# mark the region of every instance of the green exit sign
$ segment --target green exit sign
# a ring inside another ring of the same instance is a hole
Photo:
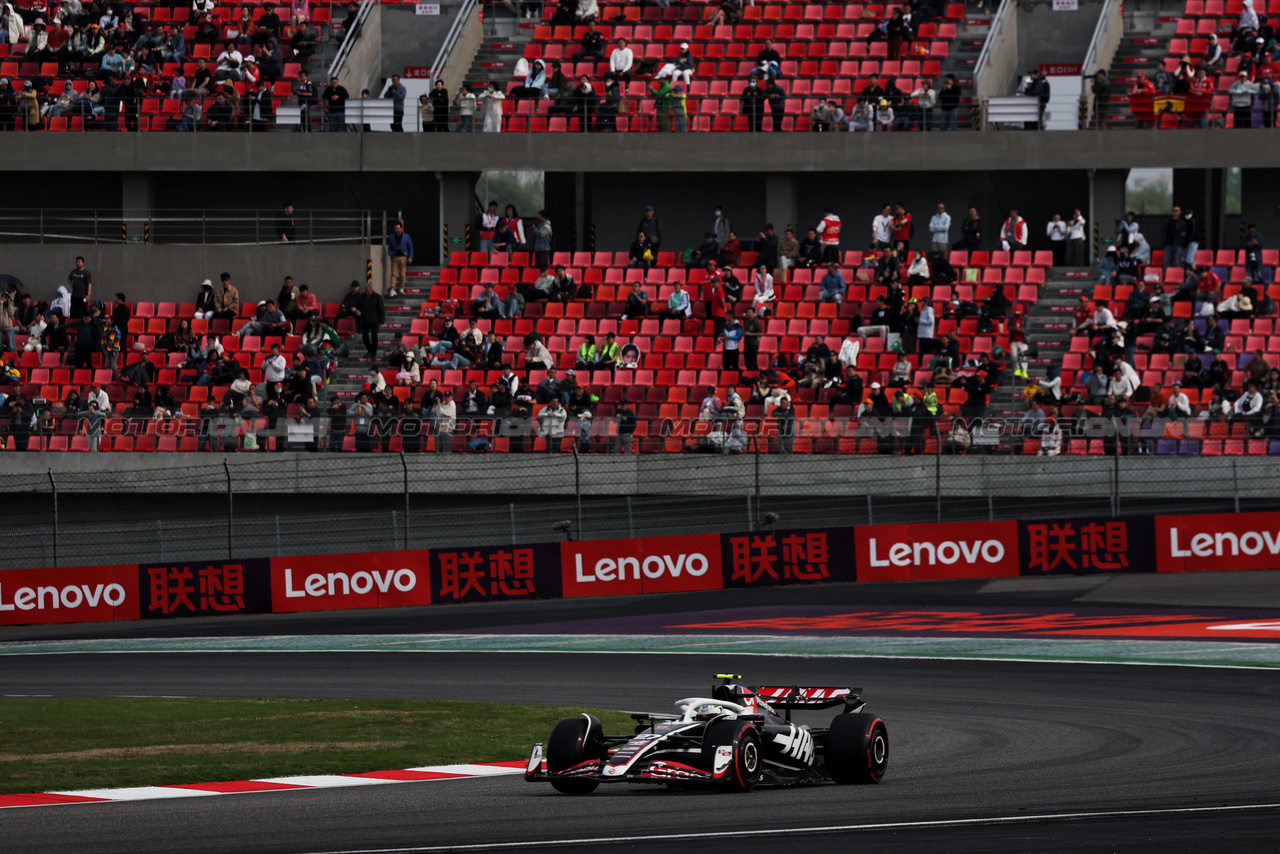
[[[129,236],[126,240],[130,243],[143,243],[143,238],[139,236]]]

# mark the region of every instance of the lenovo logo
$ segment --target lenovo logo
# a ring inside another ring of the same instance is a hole
[[[286,598],[293,598],[361,595],[370,593],[376,589],[379,593],[386,594],[393,588],[401,592],[409,592],[417,586],[417,575],[411,569],[403,568],[398,570],[384,570],[358,571],[352,574],[345,572],[312,573],[306,576],[300,587],[295,588],[292,569],[284,569],[284,585]]]
[[[624,540],[568,542],[561,544],[561,575],[563,594],[568,597],[614,595],[718,589],[723,585],[719,535],[688,535]]]
[[[687,555],[652,555],[641,558],[626,556],[615,558],[600,558],[588,571],[584,566],[582,554],[575,554],[575,580],[580,583],[604,582],[649,579],[658,579],[663,577],[680,578],[683,573],[696,578],[705,575],[711,564],[704,554],[694,553]]]
[[[929,523],[858,527],[854,533],[858,581],[888,581],[953,578],[1008,577],[1019,575],[1017,522]]]
[[[932,542],[896,542],[891,544],[882,556],[878,551],[879,546],[876,538],[869,538],[869,553],[870,565],[874,567],[896,566],[900,567],[915,566],[953,565],[959,563],[976,564],[980,561],[992,564],[1000,563],[1005,557],[1006,553],[1004,544],[997,540],[944,541],[936,544]]]
[[[1176,526],[1169,528],[1169,543],[1171,556],[1175,558],[1195,557],[1258,556],[1264,552],[1272,555],[1280,554],[1280,532],[1250,530],[1240,533],[1229,531],[1206,532],[1196,533],[1180,543],[1180,529]]]
[[[60,588],[55,586],[23,586],[16,589],[11,602],[6,603],[2,584],[0,584],[0,611],[20,611],[47,610],[63,608],[76,609],[84,606],[95,608],[104,604],[111,607],[118,607],[126,601],[126,589],[118,583],[103,584],[92,584],[67,585]]]

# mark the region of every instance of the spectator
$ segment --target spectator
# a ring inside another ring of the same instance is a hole
[[[736,232],[729,232],[727,241],[721,242],[721,263],[726,269],[735,268],[741,259],[742,255],[742,244],[737,237]]]
[[[538,436],[546,440],[546,448],[548,453],[558,453],[564,436],[564,430],[567,413],[561,405],[559,398],[552,398],[537,416],[539,425],[538,430]]]
[[[829,208],[823,210],[823,218],[815,230],[819,236],[822,246],[822,260],[826,263],[840,263],[839,248],[841,225],[840,217]]]
[[[391,127],[391,132],[403,132],[403,125],[405,110],[405,103],[407,96],[407,88],[402,84],[398,75],[392,75],[390,84],[386,91],[386,96],[392,100],[393,116]],[[472,108],[474,113],[474,98],[472,98]]]
[[[413,259],[413,243],[411,237],[405,233],[403,223],[396,222],[393,229],[393,233],[386,238],[386,251],[390,260],[391,272],[391,285],[388,296],[392,298],[396,297],[398,291],[404,291],[407,265],[411,264]]]
[[[435,423],[435,449],[437,453],[447,454],[452,452],[452,440],[456,425],[457,413],[452,391],[446,389],[439,400],[435,402],[432,409]]]
[[[649,299],[647,293],[643,290],[640,282],[632,282],[631,291],[627,296],[623,319],[643,317],[647,315],[649,310]]]
[[[911,93],[910,97],[916,99],[916,107],[921,123],[920,128],[924,131],[932,130],[933,123],[933,110],[938,101],[937,93],[933,86],[932,80],[925,80]]]
[[[839,303],[843,301],[848,285],[843,276],[840,272],[836,263],[829,263],[828,272],[823,277],[820,283],[821,289],[821,301]]]
[[[525,337],[525,361],[524,366],[527,371],[536,370],[548,370],[554,379],[554,360],[537,333],[531,333]]]
[[[946,253],[950,247],[949,237],[951,224],[951,216],[946,211],[945,204],[939,203],[935,214],[931,217],[929,226],[930,230],[931,251]]]
[[[1046,226],[1046,234],[1050,242],[1052,251],[1053,265],[1059,267],[1064,265],[1066,257],[1066,245],[1069,229],[1068,223],[1063,220],[1060,214],[1054,213]]]
[[[634,62],[634,54],[628,46],[627,39],[619,38],[616,42],[615,50],[609,55],[609,70],[606,75],[607,79],[614,81],[629,82],[632,78],[632,69]]]
[[[1254,96],[1259,92],[1259,86],[1249,79],[1249,72],[1242,69],[1239,73],[1236,81],[1232,83],[1228,89],[1230,105],[1233,112],[1233,127],[1237,129],[1252,128],[1252,117]]]
[[[376,360],[378,345],[378,330],[385,321],[385,305],[381,296],[374,291],[371,283],[366,283],[358,299],[358,323],[369,360]]]
[[[753,282],[755,292],[752,307],[758,316],[765,316],[772,311],[770,305],[776,298],[774,287],[774,279],[765,266],[761,265],[757,269]]]
[[[656,132],[672,132],[677,94],[676,90],[671,84],[669,80],[656,81],[656,87],[649,90],[654,98],[654,106],[656,118]]]
[[[1255,224],[1249,222],[1246,232],[1240,236],[1240,249],[1245,253],[1245,266],[1246,274],[1252,283],[1264,282],[1262,262],[1262,251],[1265,245],[1264,241]]]
[[[772,223],[767,223],[762,231],[757,234],[754,244],[757,255],[757,262],[771,271],[779,268],[779,239],[776,234]]]
[[[1085,230],[1086,222],[1079,208],[1073,210],[1072,218],[1067,224],[1067,238],[1063,265],[1070,267],[1079,267],[1085,265]]]
[[[660,312],[660,316],[664,319],[675,319],[684,320],[691,316],[691,303],[689,295],[684,289],[683,283],[677,281],[674,286],[674,290],[667,302],[667,308]]]
[[[637,231],[645,235],[651,250],[656,256],[662,242],[661,227],[652,206],[646,206],[639,225]]]
[[[75,260],[75,266],[68,276],[68,286],[70,290],[70,301],[68,318],[78,318],[85,314],[86,305],[92,294],[93,286],[92,276],[85,266],[85,259],[81,256],[77,256]]]
[[[795,412],[791,405],[790,396],[783,394],[770,416],[776,425],[776,436],[773,449],[774,453],[791,454],[794,448]]]
[[[881,213],[872,219],[872,242],[878,249],[889,249],[892,244],[892,227],[893,219],[891,206],[886,204],[882,208]]]
[[[449,113],[450,101],[449,94],[442,79],[436,79],[433,87],[428,97],[432,110],[432,118],[429,127],[424,127],[424,131],[440,133],[447,133],[450,129]],[[545,88],[542,93],[545,95]]]
[[[800,258],[800,243],[796,240],[793,229],[789,228],[784,231],[784,236],[778,245],[778,268],[785,272],[797,264]]]
[[[740,350],[745,333],[741,323],[735,318],[730,315],[718,340],[723,343],[722,360],[723,369],[727,371],[738,371]]]
[[[937,98],[941,116],[940,129],[944,131],[958,131],[958,123],[957,119],[961,96],[959,87],[954,74],[948,74],[944,81],[943,87],[938,93]]]
[[[970,207],[961,227],[961,239],[953,248],[966,250],[971,252],[980,249],[982,233],[981,219],[976,208]]]
[[[595,20],[588,22],[587,29],[581,40],[582,50],[577,52],[571,57],[574,62],[583,62],[589,59],[594,63],[607,62],[604,52],[605,41],[604,37],[597,29]]]
[[[1019,216],[1017,209],[1011,209],[1008,217],[1001,228],[1000,237],[1007,251],[1016,251],[1026,248],[1028,235],[1028,227],[1026,221]]]
[[[497,133],[502,131],[503,119],[503,107],[502,102],[506,96],[498,86],[496,82],[491,81],[481,97],[484,107],[484,117],[481,131],[485,133]]]
[[[743,0],[720,0],[719,8],[710,18],[709,25],[713,27],[723,25],[735,25],[741,22],[743,13]]]
[[[321,94],[321,99],[325,107],[328,119],[328,132],[346,132],[345,112],[346,104],[350,97],[348,91],[340,85],[336,76],[332,76],[328,85]]]
[[[611,453],[618,454],[630,454],[632,450],[632,443],[637,424],[637,418],[628,401],[624,398],[618,404],[615,411],[616,433]]]
[[[1188,225],[1179,206],[1174,206],[1170,218],[1163,224],[1161,233],[1164,253],[1163,268],[1166,269],[1170,266],[1180,266],[1184,261],[1185,252],[1188,242]],[[1130,215],[1127,215],[1125,229],[1129,241],[1133,241],[1134,237],[1138,232],[1136,221],[1129,225]],[[1193,263],[1190,259],[1186,259],[1188,263]]]
[[[744,338],[742,347],[744,360],[743,370],[749,373],[754,373],[758,371],[758,356],[760,341],[763,336],[764,326],[758,317],[754,306],[746,309],[746,318],[743,323]]]
[[[692,252],[688,266],[692,268],[697,267],[706,267],[708,262],[718,260],[720,256],[720,245],[716,240],[714,232],[707,232],[704,237],[704,241],[697,247]]]

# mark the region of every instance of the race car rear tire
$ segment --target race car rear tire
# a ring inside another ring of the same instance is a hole
[[[842,784],[863,784],[878,783],[883,777],[887,767],[888,755],[887,729],[882,719],[872,714],[842,714],[834,719],[827,735],[824,754],[826,770],[833,781]]]
[[[763,768],[763,756],[759,734],[753,725],[739,721],[719,720],[708,725],[703,738],[703,759],[706,769],[713,772],[717,748],[726,745],[732,747],[733,751],[729,773],[717,781],[717,787],[725,791],[745,792],[754,789],[761,779]]]
[[[573,767],[586,760],[599,758],[603,755],[603,748],[598,740],[602,733],[595,718],[579,717],[560,721],[554,729],[549,740],[546,753],[548,773],[554,774]],[[592,793],[599,785],[597,780],[567,778],[550,780],[552,787],[562,793],[579,795]]]

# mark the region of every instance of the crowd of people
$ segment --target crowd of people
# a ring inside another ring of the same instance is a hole
[[[1275,128],[1280,105],[1280,19],[1266,20],[1259,15],[1252,0],[1244,0],[1239,16],[1229,31],[1207,34],[1202,52],[1197,56],[1188,53],[1175,57],[1173,71],[1164,66],[1149,77],[1145,71],[1138,71],[1128,89],[1128,96],[1186,96],[1209,98],[1219,91],[1219,79],[1228,72],[1228,64],[1237,66],[1227,90],[1231,126],[1236,129]],[[1094,72],[1091,86],[1095,101],[1093,125],[1105,129],[1107,107],[1113,92],[1112,81],[1104,69]],[[1228,115],[1207,109],[1188,122],[1199,127],[1225,127]],[[1179,124],[1184,124],[1184,117],[1178,113]]]
[[[152,21],[152,7],[99,0],[92,2],[35,0],[29,6],[0,5],[0,43],[8,43],[8,56],[39,67],[26,81],[0,77],[0,130],[13,130],[19,125],[30,131],[50,129],[53,119],[76,119],[89,129],[138,131],[144,100],[164,101],[170,107],[159,119],[169,131],[267,130],[273,124],[277,100],[276,83],[285,78],[287,65],[299,72],[286,81],[304,109],[329,104],[308,77],[308,66],[321,41],[321,26],[313,22],[309,0],[293,0],[279,7],[270,2],[240,8],[236,18],[224,18],[211,0],[195,0],[189,8],[179,5],[165,21]],[[355,28],[355,6],[349,4],[347,25]]]

